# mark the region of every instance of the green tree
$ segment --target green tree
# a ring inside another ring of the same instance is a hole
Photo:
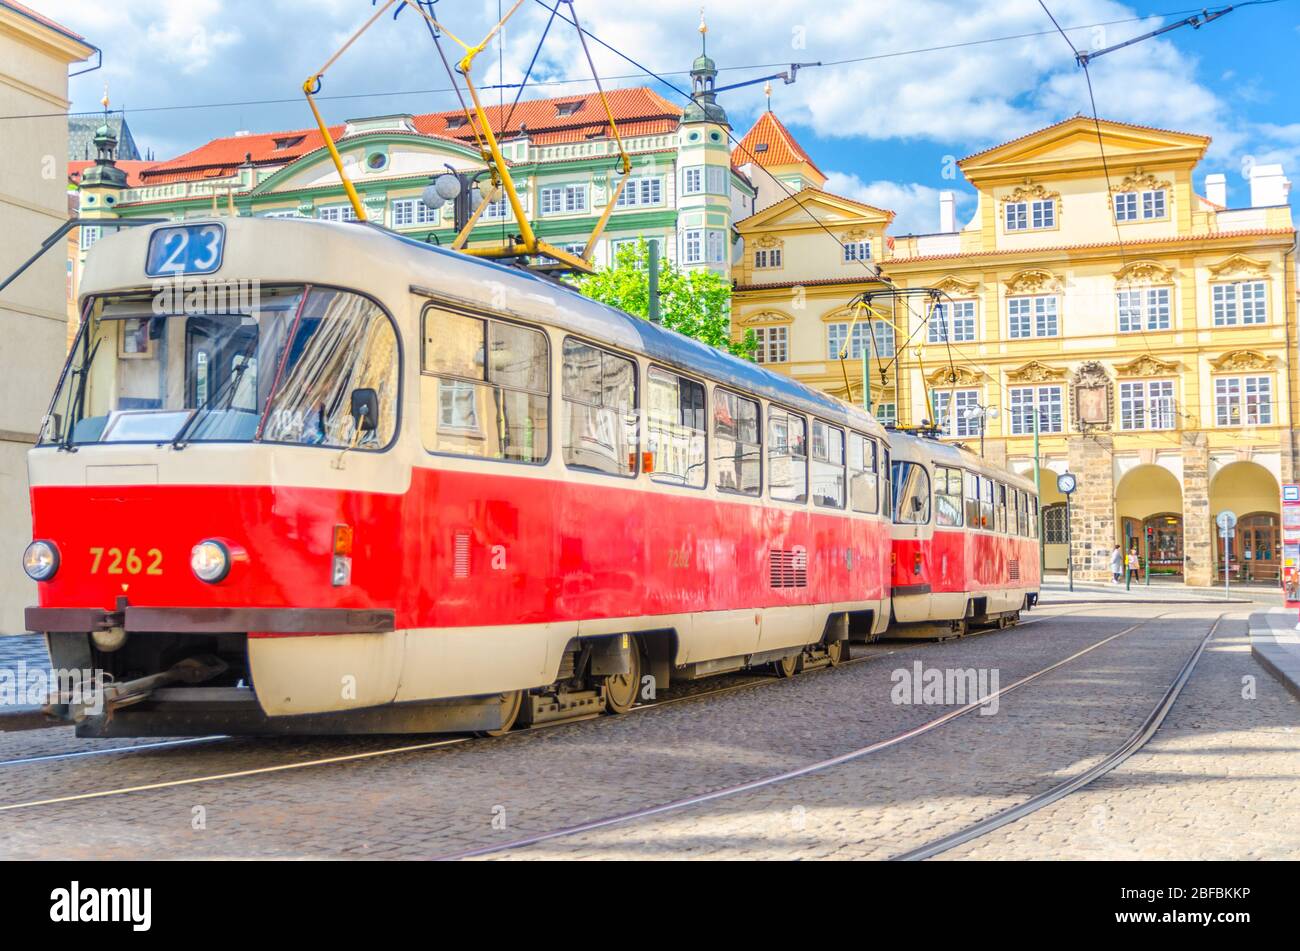
[[[712,271],[702,270],[683,271],[661,257],[659,278],[660,306],[664,326],[740,357],[752,360],[757,344],[754,331],[747,331],[743,340],[735,343],[731,338],[730,315],[731,289],[728,281]],[[589,275],[581,275],[570,280],[582,294],[645,319],[649,318],[648,244],[643,238],[618,249],[613,265]]]

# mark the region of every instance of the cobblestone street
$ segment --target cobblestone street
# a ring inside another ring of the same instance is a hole
[[[856,661],[837,670],[810,671],[789,681],[754,676],[717,678],[674,692],[682,701],[495,739],[376,737],[345,739],[225,739],[158,746],[149,740],[80,741],[66,728],[0,735],[0,855],[8,857],[435,857],[486,848],[778,775],[912,731],[955,707],[953,703],[897,703],[897,686],[920,663],[923,669],[984,671],[1001,688],[1124,631],[1128,631],[1000,698],[992,716],[976,711],[882,750],[793,779],[701,804],[497,854],[509,858],[576,857],[887,858],[1040,793],[1106,755],[1140,724],[1218,616],[1228,615],[1170,716],[1151,744],[1108,776],[1064,801],[942,857],[1279,857],[1300,855],[1300,839],[1283,804],[1300,774],[1300,706],[1257,665],[1243,645],[1247,609],[1236,605],[1118,603],[1049,606],[1018,628],[945,642],[887,642],[858,651]],[[135,745],[140,751],[63,756]]]

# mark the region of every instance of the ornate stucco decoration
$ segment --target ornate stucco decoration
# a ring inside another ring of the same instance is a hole
[[[1256,277],[1264,275],[1268,270],[1268,262],[1251,258],[1243,254],[1234,254],[1219,264],[1210,266],[1209,271],[1215,278],[1222,279],[1240,276]]]
[[[754,240],[755,247],[766,249],[783,247],[784,240],[770,234],[764,234]]]
[[[1006,288],[1009,294],[1028,294],[1057,293],[1061,290],[1063,283],[1060,278],[1051,272],[1040,268],[1030,268],[1018,272],[1006,281]]]
[[[1075,426],[1081,433],[1096,429],[1110,429],[1112,424],[1113,382],[1103,365],[1095,360],[1081,364],[1074,374],[1071,383],[1071,399]]]
[[[932,287],[955,298],[962,297],[971,297],[976,295],[980,287],[980,283],[964,281],[952,275],[946,275]]]
[[[1035,183],[1030,179],[1025,179],[1024,183],[1016,188],[1011,192],[1001,197],[1000,201],[1002,205],[1033,200],[1054,200],[1057,204],[1057,217],[1060,218],[1060,192],[1047,190],[1041,183]]]
[[[1037,361],[1031,361],[1024,365],[1007,373],[1008,382],[1019,383],[1038,383],[1053,382],[1063,380],[1069,372],[1063,368],[1054,368]]]
[[[1276,363],[1275,358],[1270,357],[1253,350],[1238,350],[1229,352],[1215,360],[1209,361],[1215,370],[1221,372],[1231,372],[1257,370],[1270,370],[1274,368]]]
[[[964,366],[943,366],[931,373],[926,378],[931,387],[962,387],[979,386],[988,380],[988,375]]]
[[[793,322],[793,318],[779,312],[768,310],[764,310],[740,318],[741,326],[788,324]]]
[[[1110,190],[1111,194],[1140,191],[1165,190],[1172,193],[1172,185],[1169,181],[1157,179],[1153,174],[1145,172],[1140,168],[1136,168],[1133,173],[1126,177],[1119,183],[1111,186]]]
[[[1117,284],[1167,284],[1172,283],[1174,275],[1173,269],[1153,260],[1141,260],[1129,263],[1115,273],[1115,280]]]
[[[854,228],[843,233],[842,236],[846,242],[853,242],[869,240],[872,236],[870,232],[862,228]]]
[[[1175,374],[1181,365],[1176,361],[1168,362],[1159,359],[1149,354],[1144,354],[1129,363],[1115,367],[1118,376],[1127,377],[1147,377],[1166,376]]]

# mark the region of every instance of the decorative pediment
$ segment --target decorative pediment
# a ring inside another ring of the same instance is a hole
[[[1126,364],[1115,366],[1117,375],[1123,377],[1147,377],[1166,376],[1175,374],[1181,365],[1176,361],[1168,362],[1159,359],[1150,354],[1145,354]]]
[[[1255,277],[1264,275],[1268,270],[1268,263],[1242,254],[1234,254],[1223,262],[1209,267],[1210,273],[1217,278],[1227,278],[1241,276]]]
[[[976,295],[980,287],[979,282],[964,281],[952,275],[946,275],[931,287],[953,297],[970,297]]]
[[[1209,361],[1217,372],[1231,372],[1257,370],[1270,370],[1275,367],[1276,359],[1253,350],[1239,350],[1226,353],[1217,359]]]
[[[747,326],[781,324],[788,324],[793,322],[793,318],[779,312],[767,310],[740,317],[738,323],[742,326]]]
[[[1058,381],[1064,379],[1068,373],[1067,369],[1050,367],[1038,361],[1031,361],[1017,369],[1007,372],[1008,381],[1016,383],[1036,383]]]
[[[1057,292],[1063,287],[1061,279],[1049,271],[1039,268],[1030,268],[1021,271],[1012,276],[1006,283],[1007,291],[1012,294],[1031,294]]]
[[[1111,186],[1110,190],[1111,194],[1164,189],[1172,194],[1172,186],[1169,181],[1159,180],[1152,174],[1144,172],[1142,168],[1136,168],[1133,173],[1127,176],[1120,182]]]
[[[1059,202],[1061,192],[1048,190],[1040,183],[1036,183],[1029,179],[1025,179],[1024,183],[1008,193],[1002,196],[1000,200],[1002,204],[1036,200],[1054,200]]]
[[[753,244],[758,248],[768,249],[773,248],[781,248],[785,245],[783,240],[770,234],[764,234],[754,239]]]
[[[928,375],[927,381],[931,387],[965,387],[981,385],[988,380],[988,375],[964,366],[943,366]]]
[[[1174,275],[1173,269],[1153,260],[1142,260],[1129,263],[1115,273],[1116,284],[1167,284],[1172,282]]]

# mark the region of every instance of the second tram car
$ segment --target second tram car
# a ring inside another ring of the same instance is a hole
[[[894,506],[892,574],[891,582],[893,617],[900,625],[941,625],[963,633],[969,625],[1008,624],[1036,602],[1040,584],[1039,503],[1033,482],[991,465],[966,449],[913,433],[890,433]],[[925,626],[912,629],[927,634]]]

